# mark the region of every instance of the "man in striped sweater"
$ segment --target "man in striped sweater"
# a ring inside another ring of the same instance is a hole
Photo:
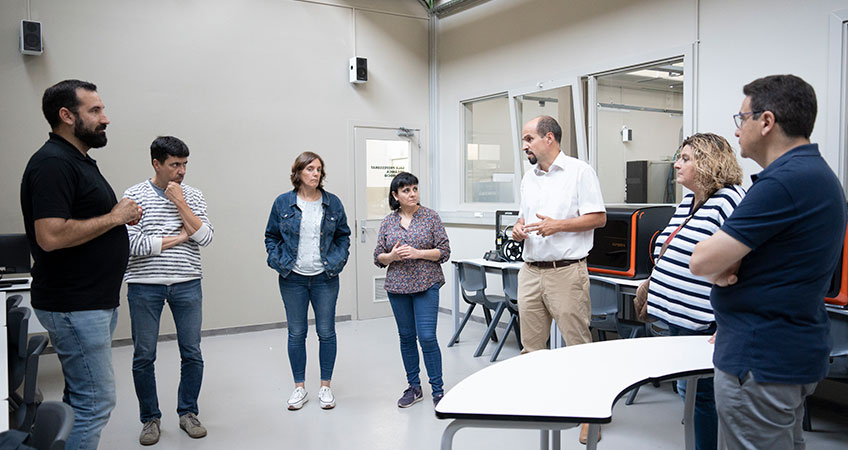
[[[124,279],[127,283],[134,349],[132,372],[143,425],[139,440],[142,445],[151,445],[159,442],[161,413],[159,409],[154,368],[161,313],[167,299],[175,322],[181,359],[181,377],[179,387],[177,409],[180,427],[192,438],[203,438],[208,432],[197,419],[198,409],[197,401],[201,386],[203,367],[200,345],[201,337],[202,305],[200,248],[212,242],[213,228],[207,217],[206,204],[201,191],[183,183],[189,154],[188,146],[177,137],[166,136],[155,139],[150,147],[154,177],[131,187],[124,193],[124,197],[134,200],[144,211],[142,221],[128,227],[130,247],[130,258]]]

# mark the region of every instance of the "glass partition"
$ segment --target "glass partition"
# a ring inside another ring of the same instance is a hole
[[[683,139],[683,59],[668,61],[594,76],[596,82],[595,107],[596,118],[594,139],[597,159],[597,170],[605,203],[678,203],[682,197],[681,187],[677,185],[673,166],[676,151]]]
[[[509,117],[509,106],[506,93],[495,96],[471,101],[463,102],[464,124],[464,146],[463,153],[464,175],[464,194],[462,199],[464,203],[514,203],[513,185],[516,181],[515,174],[515,159],[510,138],[511,130]]]
[[[519,148],[521,148],[521,138],[520,134],[524,124],[537,117],[543,115],[551,116],[557,120],[563,132],[561,143],[561,149],[567,156],[578,157],[577,141],[574,115],[572,86],[564,86],[557,88],[540,91],[515,97],[516,101],[517,122]],[[522,174],[532,166],[522,154],[521,158],[523,167]]]
[[[380,220],[391,211],[388,204],[388,196],[392,179],[400,172],[410,171],[410,143],[406,140],[365,139],[365,145],[367,170],[366,175],[366,184],[367,220]]]

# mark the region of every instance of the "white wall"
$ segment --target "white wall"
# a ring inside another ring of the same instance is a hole
[[[335,0],[337,4],[392,12],[388,14],[359,9],[355,13],[355,53],[369,58],[369,83],[355,87],[348,82],[347,60],[354,54],[354,14],[351,8],[288,0],[270,1],[189,0],[185,1],[107,2],[89,0],[62,2],[32,0],[32,19],[43,22],[45,53],[41,56],[23,56],[16,50],[17,29],[27,13],[25,1],[0,2],[0,76],[4,107],[0,114],[0,159],[0,231],[21,232],[23,227],[18,198],[20,178],[29,156],[45,141],[49,128],[39,109],[43,89],[64,78],[80,78],[96,83],[111,121],[108,147],[90,153],[119,196],[127,187],[152,175],[148,146],[157,135],[172,134],[185,140],[192,150],[186,182],[204,191],[216,233],[212,246],[203,250],[204,280],[204,330],[284,321],[284,315],[274,272],[266,266],[263,233],[273,198],[292,187],[287,179],[294,156],[307,149],[320,153],[327,163],[327,189],[342,198],[353,229],[354,182],[352,173],[353,143],[348,141],[350,121],[428,123],[428,50],[426,13],[417,3],[386,0]],[[348,264],[341,276],[342,288],[337,313],[355,315],[355,264]],[[129,337],[128,313],[122,308],[116,338]],[[172,324],[163,322],[163,332],[173,331]]]

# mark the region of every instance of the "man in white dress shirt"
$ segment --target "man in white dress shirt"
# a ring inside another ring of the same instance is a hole
[[[562,131],[556,120],[546,115],[530,120],[522,129],[523,150],[533,167],[526,172],[522,180],[519,218],[513,229],[512,239],[524,242],[523,258],[525,262],[518,275],[519,315],[523,353],[545,349],[553,317],[569,346],[591,342],[590,324],[591,311],[586,257],[593,244],[593,230],[606,224],[606,214],[598,180],[594,171],[587,163],[562,153],[560,147]]]

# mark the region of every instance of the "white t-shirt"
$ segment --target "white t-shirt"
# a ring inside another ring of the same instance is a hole
[[[587,163],[572,157],[566,156],[561,151],[547,172],[540,170],[537,165],[526,172],[521,183],[521,199],[519,217],[524,219],[525,226],[542,220],[537,217],[538,213],[558,220],[578,217],[589,213],[606,212],[598,179],[593,169]],[[585,258],[593,246],[593,230],[581,232],[562,232],[543,237],[535,233],[530,233],[524,243],[523,257],[524,261],[552,261]]]
[[[298,250],[296,260],[292,270],[296,273],[306,276],[314,276],[324,271],[320,253],[320,230],[323,217],[323,205],[321,197],[315,201],[306,201],[297,196],[297,204],[302,212],[298,245]]]

